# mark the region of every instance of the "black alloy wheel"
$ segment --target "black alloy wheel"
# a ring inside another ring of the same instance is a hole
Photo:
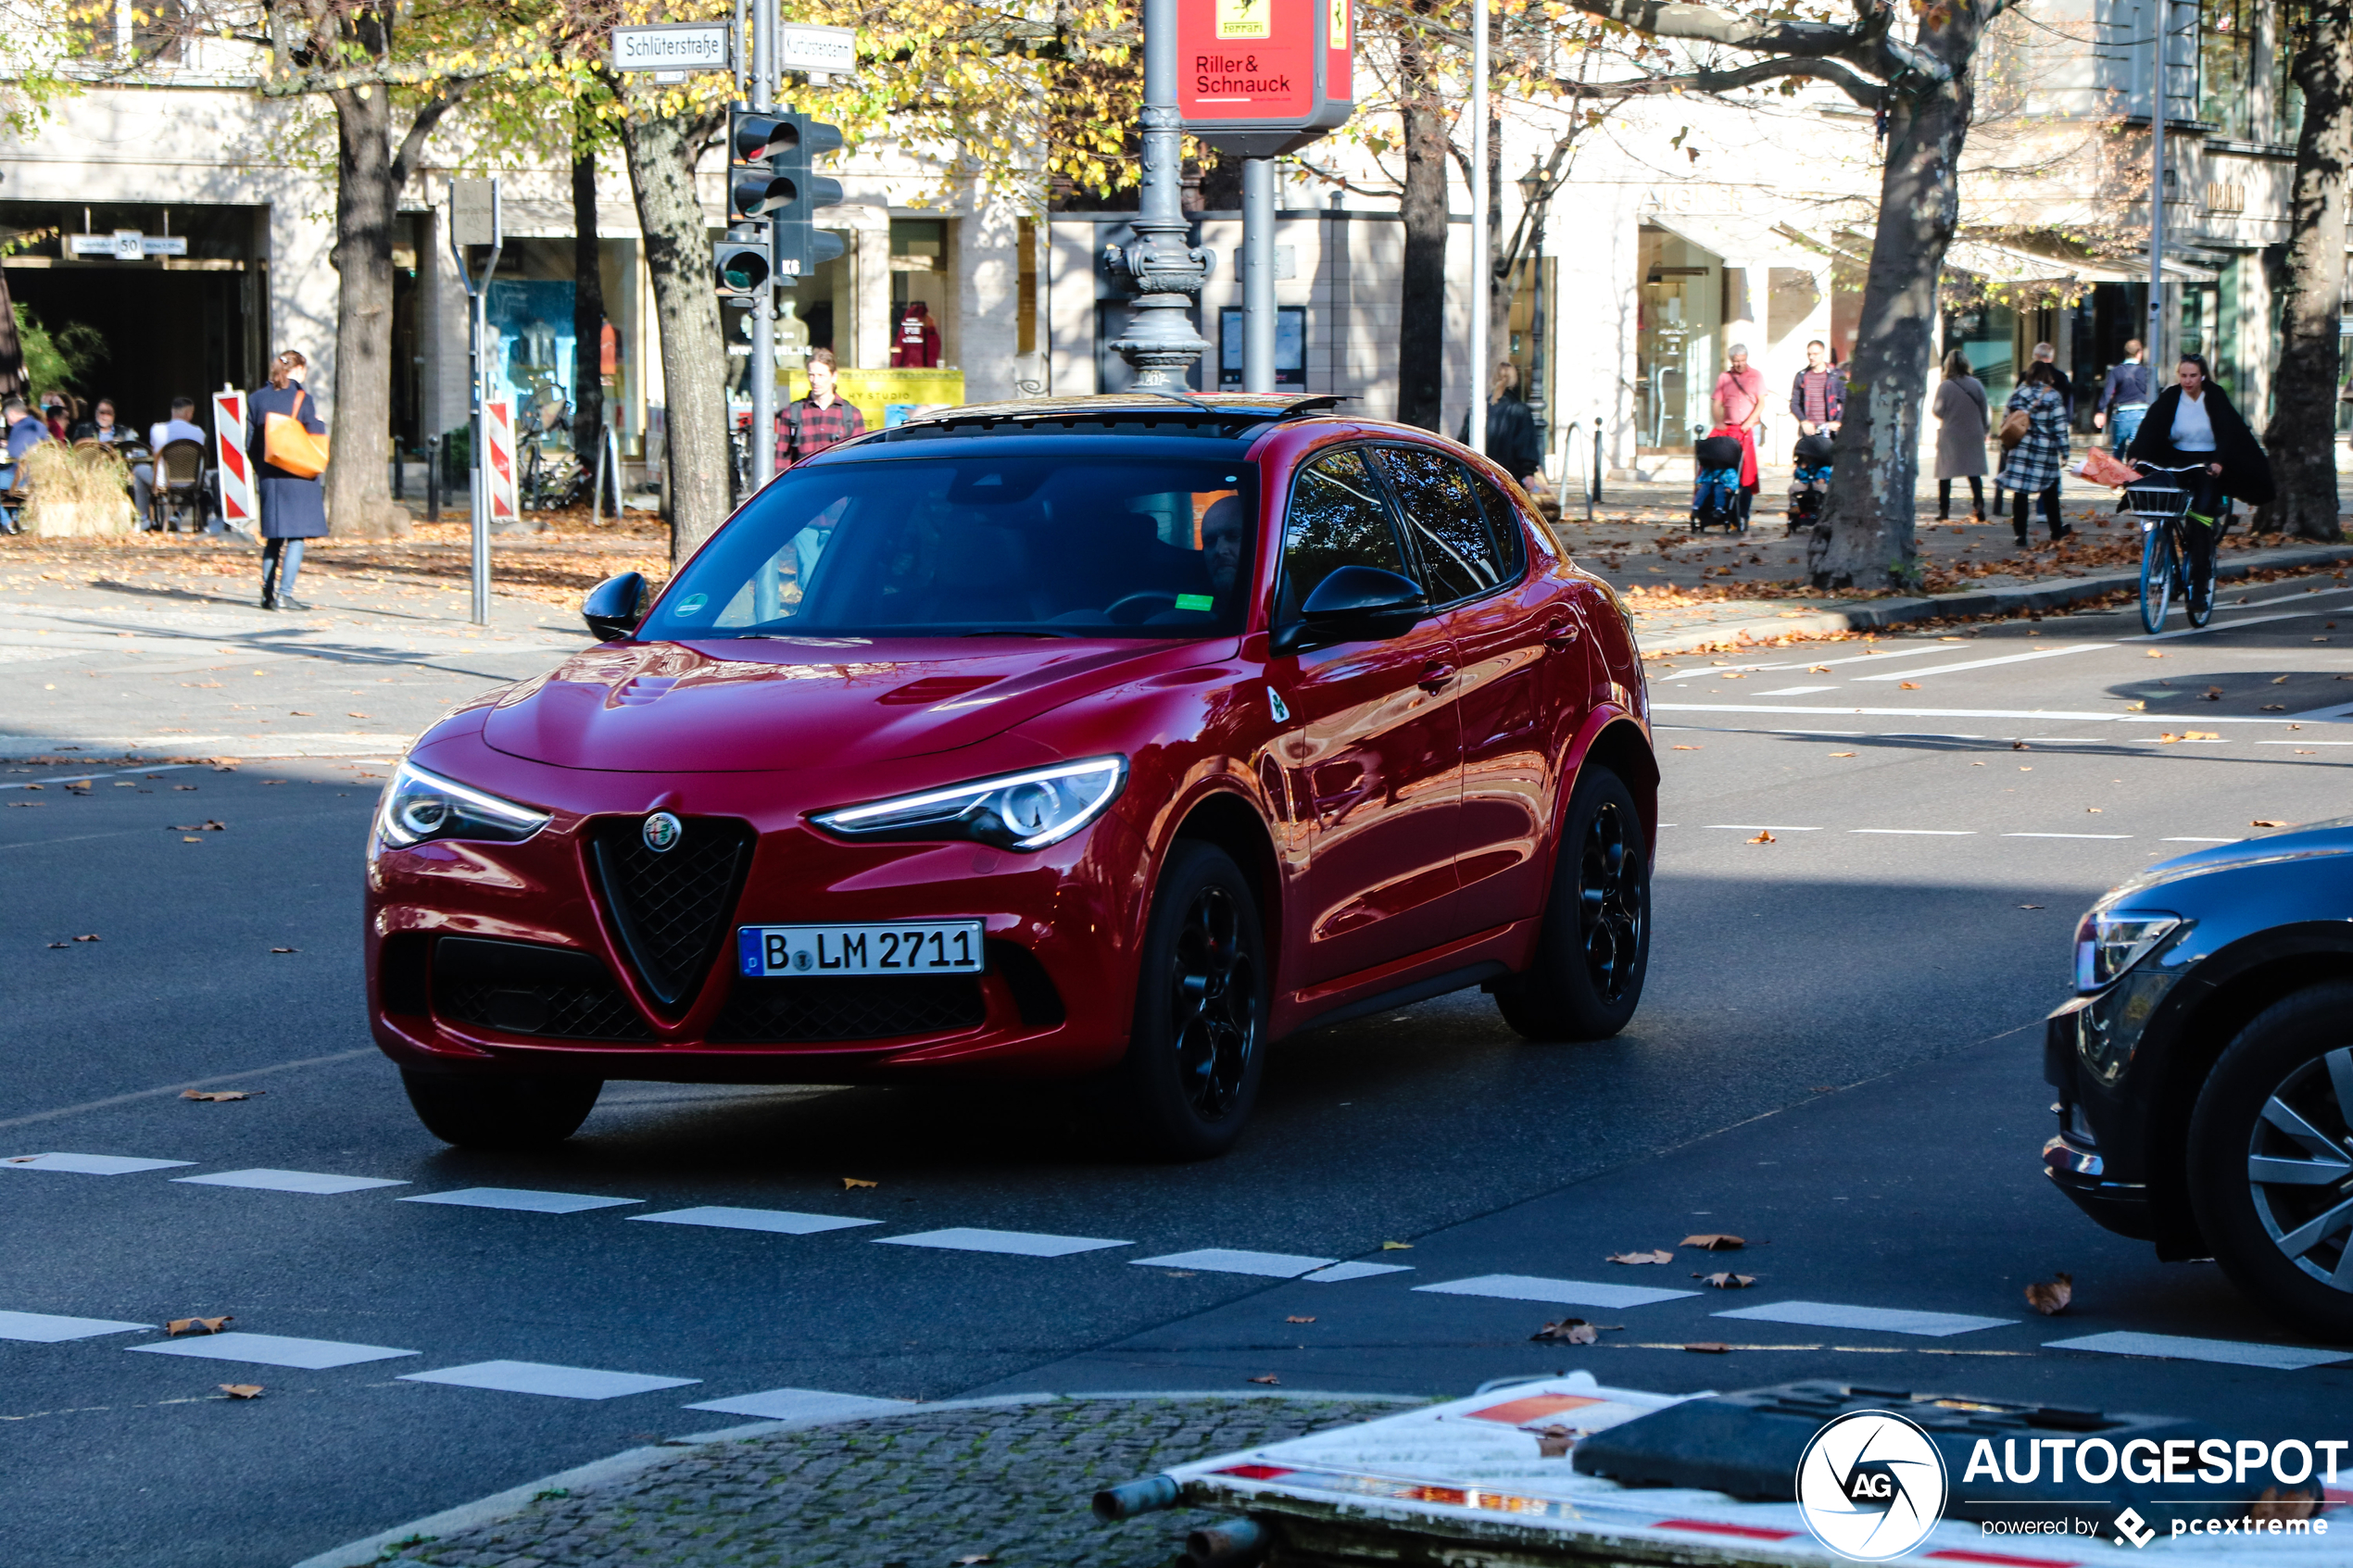
[[[1647,968],[1651,857],[1639,807],[1625,780],[1605,765],[1590,762],[1580,772],[1566,815],[1552,890],[1531,966],[1490,986],[1506,1022],[1517,1033],[1535,1040],[1595,1040],[1617,1035],[1630,1021],[1640,1002]]]
[[[1265,943],[1254,894],[1240,870],[1222,849],[1198,841],[1179,841],[1164,864],[1141,955],[1135,1029],[1122,1071],[1126,1099],[1150,1151],[1165,1158],[1199,1159],[1225,1152],[1238,1139],[1256,1098],[1264,1068],[1267,977]]]
[[[2337,981],[2309,987],[2274,1003],[2247,1024],[2219,1058],[2197,1098],[2190,1128],[2188,1172],[2192,1205],[2207,1244],[2233,1283],[2260,1304],[2311,1333],[2353,1343],[2353,983]]]

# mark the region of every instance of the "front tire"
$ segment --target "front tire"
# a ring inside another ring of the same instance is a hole
[[[1264,1069],[1270,972],[1259,912],[1250,882],[1229,856],[1208,843],[1178,841],[1162,869],[1141,952],[1135,1019],[1128,1053],[1120,1070],[1125,1101],[1147,1150],[1165,1160],[1200,1160],[1223,1154],[1237,1142],[1256,1099]]]
[[[446,1143],[471,1149],[513,1152],[546,1148],[565,1140],[585,1122],[601,1094],[602,1079],[557,1077],[543,1078],[483,1074],[436,1073],[402,1070],[402,1082],[414,1111],[426,1129]]]
[[[2171,527],[2161,520],[2145,533],[2144,558],[2140,576],[2140,615],[2145,633],[2154,635],[2160,630],[2169,606],[2174,577],[2174,551]]]
[[[1617,1035],[1631,1019],[1639,1005],[1646,973],[1649,938],[1650,854],[1638,805],[1630,789],[1613,769],[1591,763],[1580,771],[1566,815],[1553,884],[1533,962],[1528,970],[1495,985],[1493,994],[1505,1022],[1521,1035],[1536,1040],[1596,1040]]]
[[[2270,1311],[2308,1332],[2343,1343],[2353,1342],[2353,983],[2329,982],[2295,993],[2268,1008],[2246,1025],[2216,1061],[2197,1098],[2190,1127],[2187,1170],[2193,1211],[2219,1265],[2240,1289]]]

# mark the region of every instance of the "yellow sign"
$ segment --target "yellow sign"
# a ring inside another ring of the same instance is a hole
[[[1241,39],[1265,39],[1271,36],[1271,0],[1215,0],[1215,35],[1220,40]]]
[[[837,393],[844,400],[859,409],[868,430],[886,428],[888,408],[893,406],[919,407],[955,406],[964,403],[963,372],[955,369],[840,369],[837,373]],[[809,388],[805,372],[798,367],[778,372],[787,400],[806,396]]]
[[[1330,0],[1328,25],[1328,47],[1333,50],[1345,51],[1350,47],[1349,33],[1351,12],[1351,0]]]

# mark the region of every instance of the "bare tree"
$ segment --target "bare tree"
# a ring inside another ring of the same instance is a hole
[[[603,426],[602,340],[604,315],[596,187],[598,139],[592,119],[584,106],[574,105],[571,178],[574,225],[574,387],[573,445],[575,454],[591,477],[597,470],[594,453],[601,442]]]
[[[2287,533],[2332,541],[2341,537],[2334,445],[2338,386],[2341,303],[2346,277],[2347,180],[2353,155],[2353,0],[2315,0],[2291,69],[2304,97],[2284,268],[2281,356],[2275,374],[2273,413],[2264,435],[2277,477],[2277,494],[2261,521]]]

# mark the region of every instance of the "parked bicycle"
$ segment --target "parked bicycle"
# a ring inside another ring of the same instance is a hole
[[[590,480],[575,454],[565,445],[547,446],[548,434],[568,431],[572,406],[566,402],[547,406],[522,436],[517,455],[520,507],[524,511],[561,509],[585,498]]]
[[[2215,602],[2213,559],[2233,517],[2227,500],[2215,526],[2215,551],[2209,552],[2203,583],[2191,582],[2193,564],[2182,529],[2191,493],[2176,477],[2203,471],[2197,467],[2166,468],[2138,463],[2145,478],[2125,487],[2127,514],[2138,519],[2145,536],[2139,587],[2141,621],[2147,633],[2158,632],[2173,596],[2180,596],[2192,627],[2204,627],[2210,621]]]

